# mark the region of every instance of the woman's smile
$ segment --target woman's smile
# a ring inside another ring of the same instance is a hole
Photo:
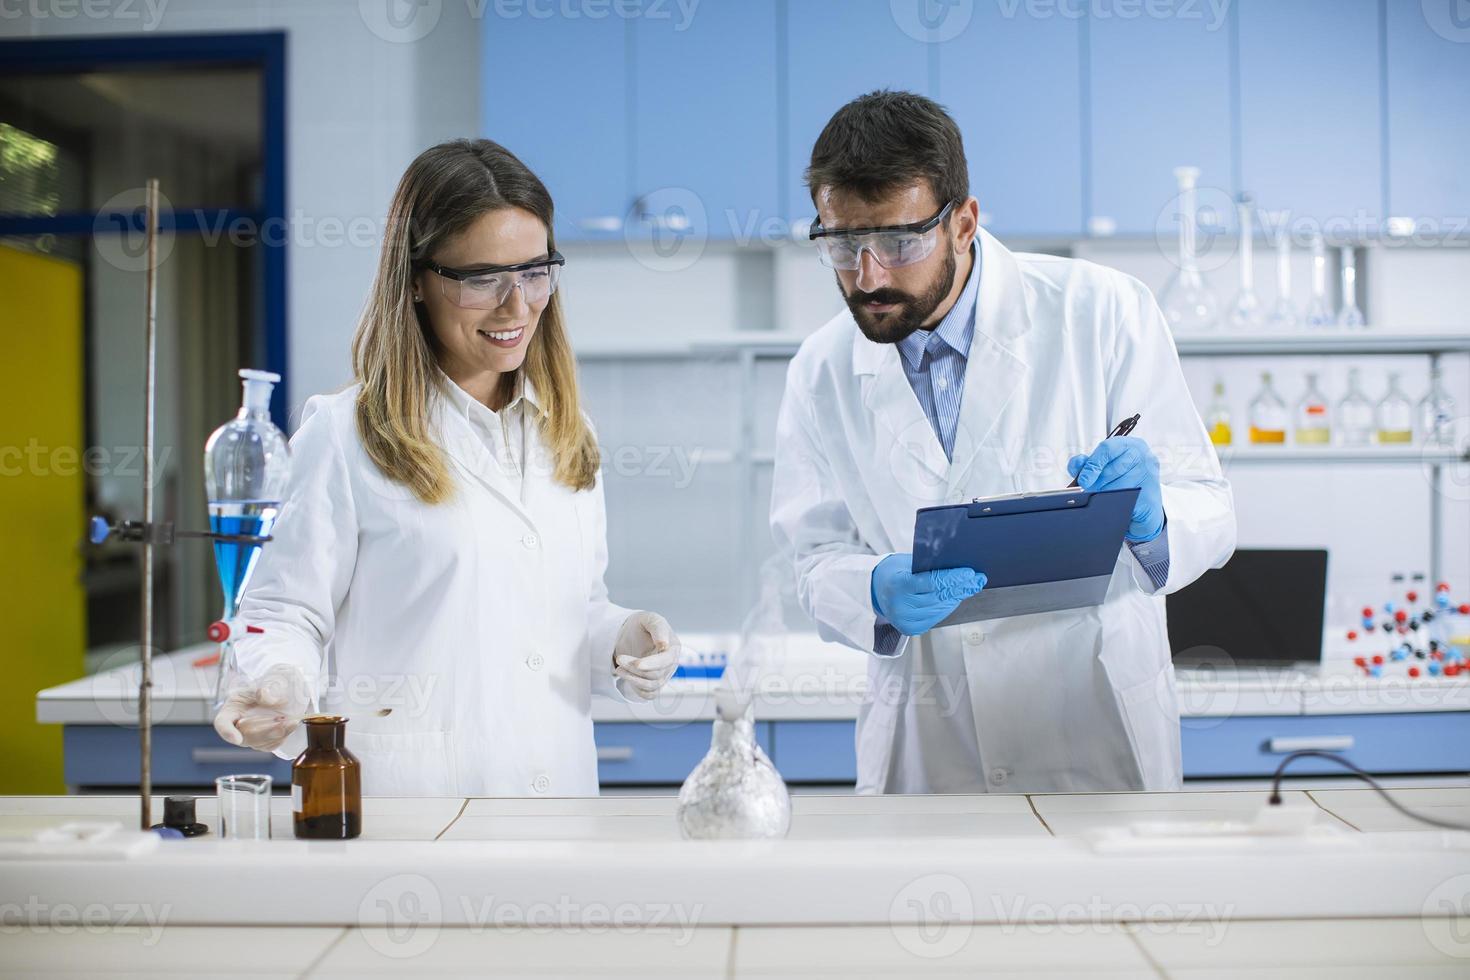
[[[493,331],[482,329],[477,329],[477,334],[495,346],[504,349],[511,349],[517,346],[525,335],[525,326],[518,326],[507,330],[499,331]]]

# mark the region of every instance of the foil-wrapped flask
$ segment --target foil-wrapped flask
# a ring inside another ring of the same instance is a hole
[[[710,750],[681,786],[676,814],[682,834],[686,839],[745,839],[782,838],[788,833],[791,817],[791,799],[785,783],[755,739],[753,709],[749,700],[738,698],[730,690],[717,693],[717,711]]]

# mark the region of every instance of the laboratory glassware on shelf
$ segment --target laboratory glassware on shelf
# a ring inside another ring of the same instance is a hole
[[[1341,265],[1341,305],[1336,318],[1337,326],[1349,329],[1356,329],[1366,326],[1366,319],[1357,304],[1356,290],[1357,274],[1356,250],[1351,246],[1344,246],[1340,249]]]
[[[1378,442],[1384,444],[1406,444],[1412,442],[1413,418],[1413,407],[1407,396],[1400,390],[1398,372],[1390,372],[1388,376],[1389,382],[1386,394],[1376,407],[1375,418]]]
[[[1431,368],[1430,389],[1418,405],[1416,437],[1420,445],[1444,449],[1457,448],[1456,427],[1456,405],[1444,386],[1440,367],[1436,362]]]
[[[1177,167],[1174,172],[1178,185],[1179,248],[1178,253],[1178,268],[1168,280],[1160,294],[1160,304],[1172,330],[1178,333],[1198,332],[1214,328],[1220,319],[1217,299],[1202,278],[1197,261],[1197,242],[1196,185],[1200,170],[1194,167]]]
[[[1330,441],[1331,427],[1327,399],[1318,388],[1316,372],[1308,372],[1306,376],[1306,390],[1298,402],[1295,421],[1295,443],[1302,445],[1327,445]]]
[[[224,603],[223,623],[231,623],[260,553],[261,539],[269,537],[289,480],[290,460],[287,439],[268,417],[271,393],[280,376],[273,373],[246,369],[239,371],[243,390],[240,412],[210,435],[204,450],[205,483],[212,532],[216,534],[214,550]],[[215,709],[223,703],[236,676],[234,637],[228,637],[222,642],[214,700]]]
[[[1213,384],[1213,397],[1206,414],[1206,426],[1212,443],[1217,446],[1228,446],[1232,444],[1233,434],[1230,410],[1225,398],[1225,389],[1224,382],[1217,378]]]
[[[1327,267],[1326,246],[1323,238],[1319,232],[1312,239],[1312,267],[1311,298],[1304,316],[1306,326],[1314,328],[1326,327],[1334,324],[1335,318],[1327,297]]]
[[[1243,331],[1257,331],[1263,326],[1264,316],[1254,288],[1253,230],[1254,226],[1252,200],[1249,194],[1241,194],[1237,201],[1237,210],[1240,248],[1239,255],[1239,289],[1229,314],[1229,324],[1233,329]]]
[[[1262,387],[1249,406],[1250,440],[1251,444],[1282,444],[1286,441],[1287,411],[1284,403],[1274,390],[1272,383],[1272,375],[1270,371],[1261,373]]]
[[[1299,315],[1292,298],[1291,263],[1291,247],[1289,223],[1290,215],[1289,211],[1270,211],[1261,213],[1265,225],[1269,228],[1274,228],[1273,239],[1274,244],[1277,297],[1268,319],[1269,326],[1276,330],[1286,331],[1295,330],[1299,325]]]
[[[1361,390],[1359,369],[1353,368],[1348,371],[1347,390],[1344,396],[1338,403],[1335,415],[1335,427],[1338,445],[1346,447],[1360,447],[1372,444],[1374,429],[1374,407]]]

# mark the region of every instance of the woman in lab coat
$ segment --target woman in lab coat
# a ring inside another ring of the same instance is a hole
[[[553,203],[542,182],[511,153],[493,142],[459,140],[430,148],[411,163],[393,198],[376,278],[353,342],[354,384],[338,393],[310,398],[293,439],[291,488],[239,611],[241,621],[264,628],[236,646],[241,676],[214,723],[225,740],[292,757],[305,742],[297,720],[312,709],[349,716],[347,746],[361,761],[365,795],[595,796],[598,786],[590,707],[592,693],[650,699],[674,671],[679,643],[663,617],[611,604],[604,583],[607,552],[598,445],[579,404],[575,365],[555,291],[563,260],[553,247]]]

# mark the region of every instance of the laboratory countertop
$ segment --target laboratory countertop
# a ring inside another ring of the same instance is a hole
[[[1287,791],[1284,805],[1310,815],[1310,828],[1278,837],[1233,833],[1262,810],[1265,792],[874,797],[797,794],[788,840],[690,842],[678,838],[673,797],[608,796],[592,799],[365,799],[363,839],[347,842],[187,840],[164,843],[126,860],[8,860],[0,877],[0,902],[33,927],[6,930],[0,976],[64,967],[81,972],[260,972],[290,977],[432,972],[712,976],[902,976],[998,972],[1229,977],[1254,967],[1276,976],[1466,976],[1470,960],[1470,833],[1424,829],[1366,790]],[[135,797],[0,797],[0,836],[15,836],[70,820],[136,820]],[[1470,821],[1470,787],[1425,787],[1395,791],[1403,804],[1445,820]],[[286,834],[287,800],[277,797],[274,826]],[[199,818],[211,821],[213,801],[202,799]]]
[[[1366,677],[1346,663],[1308,669],[1179,670],[1176,675],[1182,717],[1198,718],[1452,711],[1470,710],[1470,676],[1409,678],[1401,676]],[[792,634],[779,660],[757,683],[756,716],[760,721],[853,720],[868,691],[865,655],[807,634]],[[134,662],[38,692],[36,702],[37,720],[45,724],[135,724],[139,668]],[[155,724],[208,724],[216,669],[192,664],[216,651],[214,644],[201,644],[155,658],[153,694]],[[596,722],[638,721],[675,723],[713,719],[716,681],[675,678],[654,702],[631,704],[605,697],[593,697],[592,716]],[[736,638],[718,634],[687,634],[682,639],[689,650],[729,653]],[[407,690],[376,692],[371,708],[381,707],[394,697],[412,697]]]

